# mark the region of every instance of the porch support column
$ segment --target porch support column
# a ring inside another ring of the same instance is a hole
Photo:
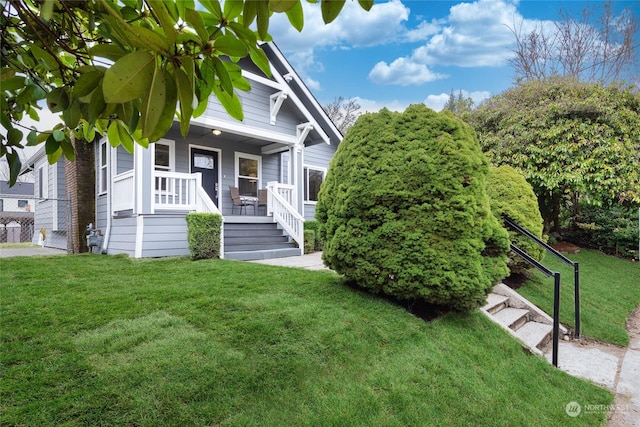
[[[153,207],[152,203],[154,195],[154,184],[152,181],[152,173],[153,169],[152,160],[152,155],[154,148],[154,144],[149,144],[149,147],[146,149],[138,144],[134,144],[134,183],[135,187],[134,192],[135,196],[134,211],[136,215],[153,213]]]
[[[310,131],[314,129],[313,123],[307,122],[297,126],[297,141],[292,150],[291,154],[293,161],[292,167],[296,198],[296,203],[294,206],[301,215],[304,216],[304,170],[303,153],[304,143]]]

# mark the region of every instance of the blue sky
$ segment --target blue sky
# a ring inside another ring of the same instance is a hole
[[[422,102],[436,110],[441,109],[451,90],[460,91],[477,102],[506,90],[513,85],[513,72],[508,62],[516,41],[510,28],[522,26],[523,30],[550,26],[558,19],[560,9],[579,16],[584,6],[595,5],[595,1],[483,0],[468,1],[400,0],[377,0],[369,12],[362,11],[356,0],[348,1],[341,14],[333,23],[325,26],[322,22],[319,5],[304,3],[305,26],[301,34],[294,30],[283,15],[275,15],[269,27],[275,41],[322,105],[326,105],[337,97],[355,98],[365,111],[376,111],[383,107],[400,111],[409,105]],[[631,7],[640,15],[640,1],[617,1],[614,8]]]

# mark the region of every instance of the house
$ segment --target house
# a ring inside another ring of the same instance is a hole
[[[34,201],[34,184],[26,182],[18,182],[13,186],[9,186],[9,181],[0,181],[0,243],[12,243],[27,242],[31,241],[33,235],[34,215],[33,211]]]
[[[189,255],[185,215],[190,212],[213,212],[223,215],[222,252],[225,258],[247,260],[303,254],[303,221],[314,217],[317,195],[330,161],[343,137],[275,44],[267,42],[261,46],[270,61],[273,76],[267,79],[249,59],[240,61],[244,76],[253,86],[249,92],[239,92],[245,119],[241,122],[230,117],[215,97],[211,98],[206,113],[192,120],[189,134],[182,138],[177,121],[164,138],[144,148],[136,144],[133,155],[120,146],[113,149],[105,137],[93,143],[95,166],[95,197],[92,202],[79,202],[78,191],[85,183],[60,178],[71,174],[67,169],[84,166],[63,161],[48,166],[43,150],[28,162],[35,170],[38,204],[38,211],[47,211],[42,216],[36,215],[36,230],[43,225],[52,231],[47,234],[46,245],[57,247],[64,241],[65,231],[78,234],[91,221],[101,234],[99,251],[108,254],[125,254],[138,258]],[[66,219],[59,203],[74,204],[68,211],[76,214],[92,203],[93,220]],[[241,199],[232,200],[231,188],[237,188]],[[69,222],[74,225],[66,230]]]

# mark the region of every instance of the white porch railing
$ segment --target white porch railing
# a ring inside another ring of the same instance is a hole
[[[115,212],[129,210],[133,210],[134,206],[135,194],[134,190],[135,186],[134,183],[134,171],[132,170],[116,175],[113,179],[113,185],[112,210]]]
[[[302,254],[304,250],[304,218],[293,207],[290,200],[295,198],[295,192],[292,186],[281,184],[274,182],[267,183],[268,205],[268,209],[273,215],[274,220],[297,242]],[[281,193],[281,189],[286,190]],[[289,200],[285,197],[290,197]]]
[[[181,210],[222,214],[202,187],[202,177],[200,173],[191,174],[159,171],[154,171],[152,178],[155,188],[148,190],[153,192],[153,200],[152,213],[159,209],[166,210]],[[136,199],[135,188],[134,171],[132,170],[113,177],[113,211],[134,210],[134,204]]]

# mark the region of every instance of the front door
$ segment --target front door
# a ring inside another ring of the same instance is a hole
[[[195,148],[191,148],[191,173],[202,173],[202,186],[216,206],[218,206],[218,194],[219,188],[218,177],[218,152]]]

